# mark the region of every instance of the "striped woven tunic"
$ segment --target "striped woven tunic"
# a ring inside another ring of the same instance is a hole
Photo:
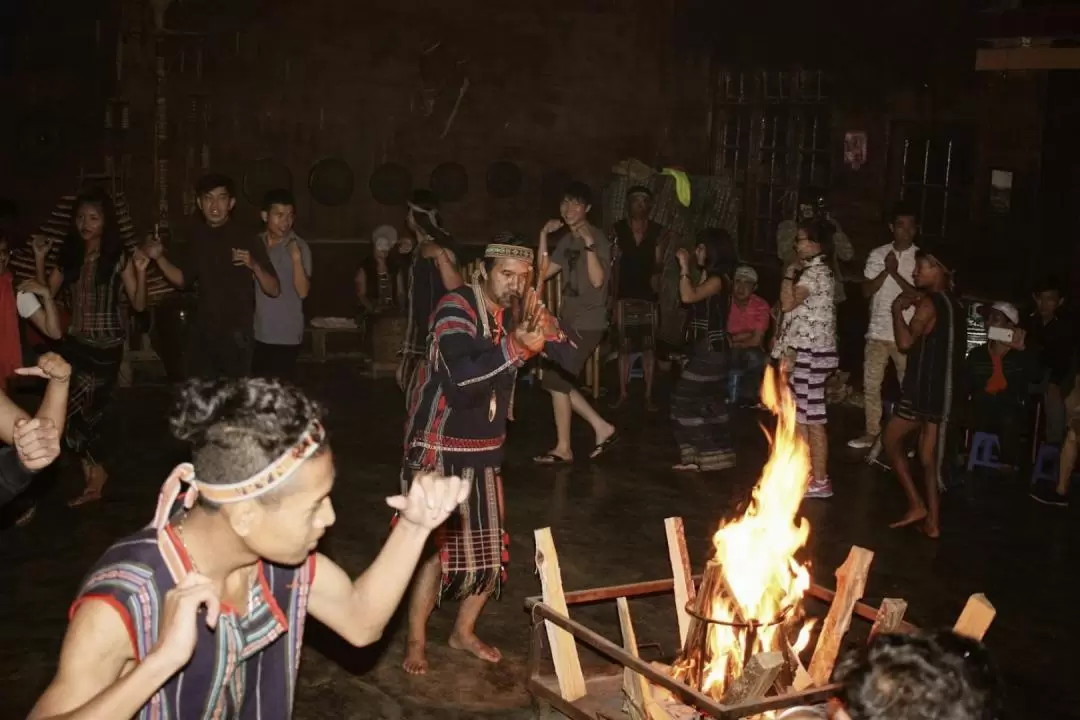
[[[141,720],[287,720],[291,715],[309,593],[314,576],[315,555],[299,567],[283,567],[261,562],[245,610],[224,606],[215,631],[198,622],[199,634],[193,657],[184,669],[168,680],[136,716]],[[71,609],[72,615],[83,602],[94,599],[109,603],[121,616],[127,628],[136,661],[142,661],[157,642],[165,596],[176,584],[161,551],[164,545],[190,572],[191,562],[171,525],[159,531],[151,526],[111,546],[85,580]]]

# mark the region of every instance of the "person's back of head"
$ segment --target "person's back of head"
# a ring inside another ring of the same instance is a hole
[[[840,696],[846,716],[851,720],[993,720],[997,709],[997,677],[984,647],[979,643],[946,630],[929,632],[882,635],[847,656],[837,667],[835,679],[844,685]]]

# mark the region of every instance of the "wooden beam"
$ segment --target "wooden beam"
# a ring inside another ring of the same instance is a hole
[[[578,700],[587,693],[575,639],[569,632],[558,627],[549,621],[545,621],[546,628],[562,699],[572,702]],[[542,595],[544,603],[561,615],[568,617],[568,609],[563,588],[560,567],[550,528],[542,528],[534,531],[536,546],[536,565],[540,575],[542,587]]]
[[[782,652],[764,652],[754,655],[744,668],[742,673],[726,692],[722,701],[723,705],[734,705],[753,699],[764,697],[774,683],[786,662]]]
[[[877,617],[874,622],[867,642],[872,641],[878,634],[888,634],[897,632],[900,628],[907,608],[907,603],[904,599],[884,598],[878,610]]]
[[[684,525],[681,517],[671,517],[664,520],[668,547],[674,582],[674,595],[678,625],[680,647],[685,644],[690,624],[691,617],[685,608],[697,598],[685,537]]]
[[[964,608],[953,629],[955,633],[978,641],[982,640],[996,615],[996,610],[984,594],[979,593],[970,596]]]
[[[1054,47],[1022,47],[1018,48],[985,48],[976,50],[975,71],[987,71],[1002,72],[1012,70],[1080,70],[1080,48]]]
[[[808,671],[815,685],[822,686],[828,683],[838,656],[842,640],[849,627],[856,602],[863,596],[870,566],[874,556],[873,552],[857,546],[853,546],[846,560],[836,571],[837,589],[818,640]]]
[[[636,720],[646,718],[646,697],[650,694],[647,680],[641,675],[628,667],[623,672],[622,689],[628,704],[629,715]],[[626,651],[635,657],[639,657],[637,642],[626,597],[618,597],[616,601],[621,632],[623,639],[623,646]]]

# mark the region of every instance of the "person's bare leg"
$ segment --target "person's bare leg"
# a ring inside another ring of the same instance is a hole
[[[938,424],[925,423],[919,441],[919,455],[923,471],[928,513],[924,523],[923,530],[930,537],[936,539],[940,533],[940,505],[939,472],[937,457],[938,441]]]
[[[557,441],[555,447],[548,453],[568,461],[573,459],[570,439],[573,408],[570,394],[553,391],[549,391],[551,395],[554,420],[556,428]]]
[[[417,675],[426,673],[428,666],[426,655],[426,625],[436,603],[441,571],[441,563],[438,555],[434,555],[424,562],[417,572],[413,582],[412,592],[409,600],[408,621],[408,637],[403,669],[410,674]]]
[[[619,407],[626,402],[628,395],[629,356],[629,355],[621,349],[618,356],[619,390],[619,397],[612,405],[612,407]]]
[[[103,488],[107,482],[109,476],[104,468],[89,457],[84,457],[81,461],[84,476],[85,486],[83,492],[69,502],[69,507],[76,507],[100,500],[103,493]]]
[[[615,427],[600,416],[587,400],[577,389],[570,391],[568,398],[573,411],[587,421],[594,430],[596,446],[598,446],[612,436],[615,432]],[[569,434],[570,421],[567,420],[567,448],[569,448]]]
[[[481,641],[475,634],[475,628],[478,618],[490,596],[490,592],[477,595],[472,595],[464,599],[461,603],[453,631],[448,643],[452,648],[468,652],[483,660],[493,663],[499,662],[502,656],[499,650]]]
[[[827,461],[828,451],[826,431],[826,425],[807,425],[807,437],[811,458],[811,469],[813,477],[817,482],[823,482],[827,477]]]
[[[890,525],[891,529],[905,527],[925,519],[927,515],[926,506],[916,490],[904,448],[904,440],[908,435],[919,427],[919,423],[899,417],[893,416],[885,427],[883,444],[886,455],[907,497],[909,507],[904,516]]]
[[[653,401],[653,387],[655,372],[655,350],[645,350],[642,354],[642,360],[645,388],[645,403],[647,411],[655,411],[657,408]]]
[[[1069,427],[1061,448],[1059,464],[1059,474],[1056,492],[1063,497],[1068,495],[1072,474],[1075,468],[1078,452],[1078,440],[1077,433]]]

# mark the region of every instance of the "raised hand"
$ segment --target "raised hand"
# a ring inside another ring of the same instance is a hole
[[[34,253],[35,257],[43,258],[47,256],[53,245],[54,241],[52,237],[45,235],[35,234],[31,236],[31,247]]]
[[[44,298],[50,295],[48,288],[43,284],[33,279],[28,279],[21,282],[17,288],[17,292],[23,292],[33,294],[39,297]]]
[[[890,251],[885,254],[884,265],[887,272],[892,273],[897,272],[899,266],[898,263],[898,258],[895,252]]]
[[[233,248],[232,251],[232,258],[234,266],[243,266],[251,269],[253,262],[249,251],[241,249]]]
[[[542,350],[546,341],[543,332],[537,329],[530,329],[528,325],[523,325],[518,327],[513,331],[512,336],[513,341],[520,347],[525,349],[529,357],[539,354]]]
[[[25,468],[32,471],[38,471],[50,465],[60,455],[60,433],[52,420],[37,418],[28,419],[22,418],[15,421],[13,433],[13,444],[20,461]]]
[[[50,352],[40,356],[36,366],[19,368],[14,371],[16,375],[38,377],[52,381],[65,382],[70,379],[71,371],[71,366],[58,354]]]
[[[1024,329],[1020,328],[1014,328],[1013,333],[1012,340],[1007,344],[1010,348],[1018,350],[1025,350],[1025,340],[1026,334]]]
[[[467,498],[470,490],[470,485],[457,476],[445,477],[435,473],[427,472],[414,477],[407,496],[400,495],[387,498],[387,504],[399,512],[400,519],[422,529],[431,531],[441,525]]]
[[[543,235],[548,235],[561,229],[565,224],[562,219],[551,219],[546,222],[541,231]]]
[[[138,273],[145,273],[151,261],[150,257],[142,248],[137,248],[133,254],[133,261],[135,269]]]
[[[164,247],[162,242],[156,234],[148,236],[141,249],[144,254],[151,260],[158,260],[164,253]]]
[[[683,270],[687,269],[689,263],[690,255],[689,251],[685,248],[680,248],[675,251],[676,258]]]
[[[192,572],[186,575],[165,597],[158,641],[151,652],[163,658],[178,669],[187,664],[193,655],[198,640],[198,623],[203,622],[211,629],[216,627],[220,614],[220,599],[211,581],[200,574]],[[201,621],[199,616],[205,607],[205,617]]]

